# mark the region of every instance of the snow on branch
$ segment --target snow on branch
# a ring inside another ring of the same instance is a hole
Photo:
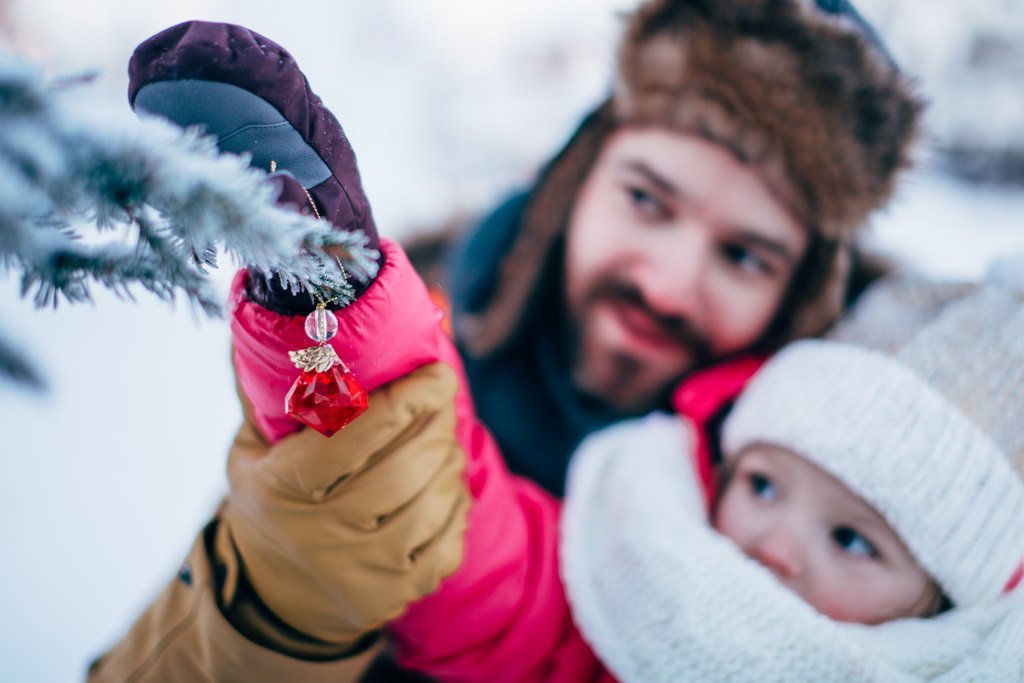
[[[252,268],[277,277],[293,291],[327,292],[352,291],[337,263],[364,283],[376,274],[378,252],[368,248],[365,234],[334,231],[329,225],[276,205],[273,189],[263,172],[250,168],[246,158],[218,152],[214,139],[150,117],[126,128],[90,116],[71,106],[61,89],[46,83],[37,67],[9,56],[0,55],[0,271],[20,272],[23,296],[32,296],[37,306],[55,305],[62,299],[74,303],[90,300],[90,287],[98,285],[130,298],[129,285],[138,285],[167,301],[182,295],[209,315],[219,315],[222,307],[206,274],[223,251]],[[12,346],[0,337],[0,377],[39,385],[39,376]],[[332,258],[324,254],[323,248],[331,247]]]

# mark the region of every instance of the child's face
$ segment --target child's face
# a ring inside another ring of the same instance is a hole
[[[715,528],[733,540],[747,555],[772,571],[785,586],[791,589],[821,613],[838,621],[874,624],[898,618],[922,616],[933,613],[941,597],[936,586],[920,568],[893,530],[873,508],[849,491],[843,484],[796,454],[770,445],[753,445],[739,455],[715,513]]]

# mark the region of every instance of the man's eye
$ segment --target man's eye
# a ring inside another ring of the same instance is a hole
[[[855,555],[867,557],[878,558],[879,554],[877,550],[871,542],[853,528],[845,526],[840,526],[832,530],[832,538],[837,545],[844,551]]]
[[[772,271],[770,264],[753,251],[742,245],[727,243],[722,246],[722,253],[726,260],[740,269],[746,272],[762,274],[768,274]]]
[[[632,205],[641,213],[652,216],[660,215],[664,212],[664,208],[662,204],[654,195],[639,187],[633,186],[628,186],[627,191]]]
[[[769,477],[758,473],[753,473],[749,475],[748,479],[752,493],[757,497],[767,500],[774,500],[776,496],[775,486]]]

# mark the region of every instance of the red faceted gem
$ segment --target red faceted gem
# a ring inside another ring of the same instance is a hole
[[[336,365],[326,372],[304,371],[296,380],[285,399],[286,410],[287,414],[324,435],[329,437],[367,410],[368,402],[367,393],[353,374],[340,365]]]

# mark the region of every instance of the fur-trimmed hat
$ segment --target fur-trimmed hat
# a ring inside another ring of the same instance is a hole
[[[841,310],[849,275],[849,243],[872,211],[889,200],[897,173],[909,164],[909,150],[917,132],[921,103],[872,31],[846,0],[649,0],[631,15],[619,52],[618,73],[611,96],[585,119],[568,144],[547,166],[531,194],[519,236],[503,262],[492,299],[484,309],[460,320],[460,336],[470,353],[486,356],[514,337],[549,274],[559,268],[560,246],[577,194],[609,135],[621,126],[659,126],[703,137],[728,147],[740,159],[758,169],[769,187],[817,237],[794,280],[789,296],[770,334],[772,343],[820,333]]]
[[[957,607],[987,602],[1022,580],[1024,551],[1024,285],[996,277],[983,284],[937,284],[909,278],[891,278],[867,291],[852,313],[823,340],[796,341],[770,360],[746,388],[723,426],[722,449],[728,461],[753,443],[769,443],[787,448],[823,468],[874,507],[894,529],[923,569],[933,577]],[[1024,271],[1024,259],[1016,259],[1015,272]]]

